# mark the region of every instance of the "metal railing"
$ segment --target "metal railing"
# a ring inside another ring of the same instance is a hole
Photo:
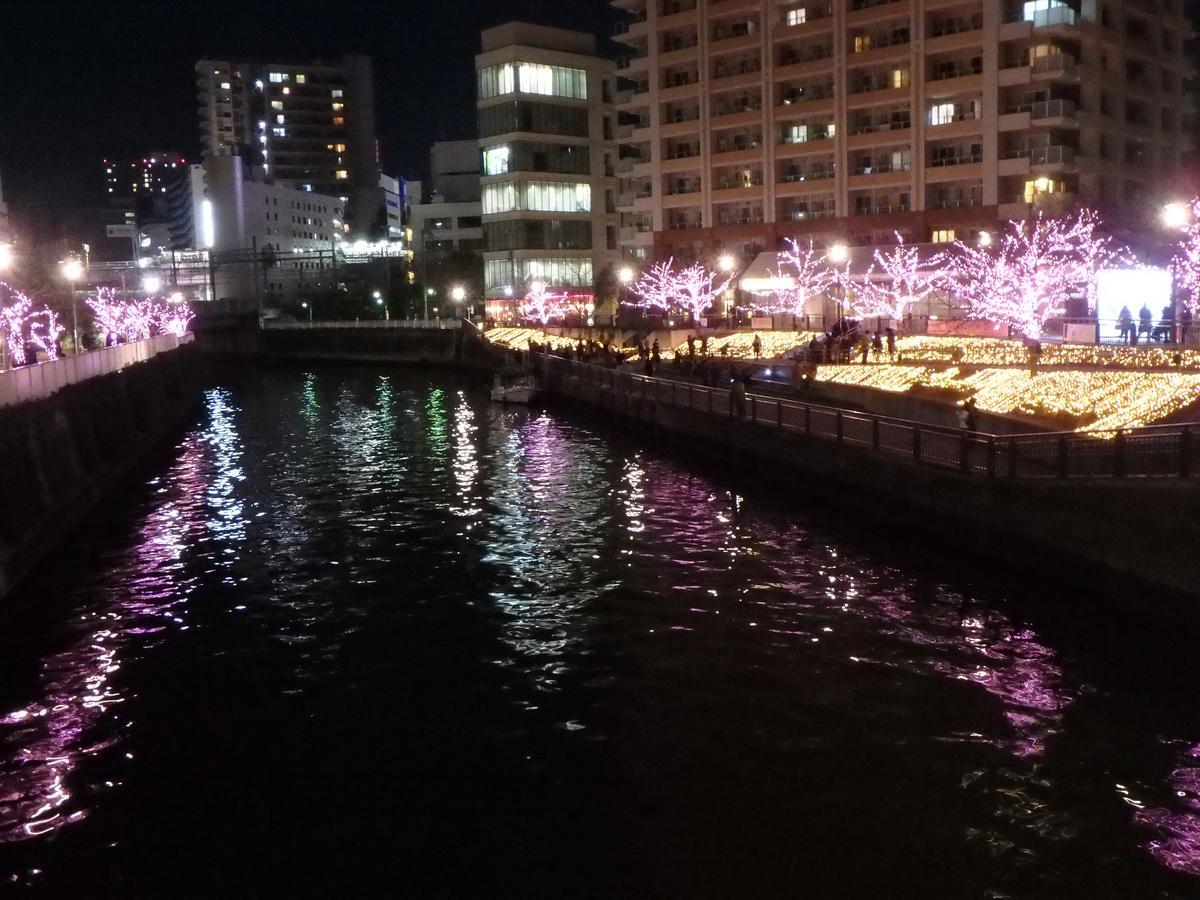
[[[441,330],[458,329],[463,325],[460,319],[397,319],[393,320],[293,322],[264,322],[263,327],[268,330],[312,330],[354,329]]]
[[[925,466],[957,471],[968,476],[996,479],[1109,479],[1157,477],[1190,478],[1200,467],[1200,424],[1155,426],[1113,433],[1081,432],[997,435],[951,428],[747,392],[742,400],[729,389],[640,375],[554,357],[534,355],[551,381],[565,378],[623,394],[631,398],[691,411],[712,418],[748,422]]]
[[[181,345],[191,342],[193,337],[190,333],[180,336],[168,334],[61,358],[43,363],[19,367],[0,373],[0,407],[46,398],[64,387],[96,377],[117,372],[127,367],[147,360],[161,353],[175,350]]]

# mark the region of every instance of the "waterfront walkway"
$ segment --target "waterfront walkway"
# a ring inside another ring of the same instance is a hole
[[[699,416],[741,422],[924,465],[953,470],[972,477],[1018,479],[1191,478],[1196,468],[1194,457],[1198,426],[1185,424],[1149,427],[1117,432],[1064,432],[1004,436],[942,427],[751,392],[740,401],[737,393],[728,389],[643,375],[536,353],[532,358],[552,391],[565,380],[594,391],[601,405],[648,404],[684,410]]]

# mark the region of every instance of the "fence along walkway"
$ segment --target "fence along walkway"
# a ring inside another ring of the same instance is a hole
[[[46,398],[63,387],[102,375],[113,373],[162,353],[174,350],[192,340],[191,333],[180,336],[170,334],[105,348],[38,364],[21,367],[0,373],[0,407]]]
[[[263,327],[267,330],[334,330],[355,329],[378,330],[455,330],[461,328],[463,324],[460,319],[398,319],[396,320],[364,320],[297,322],[264,322]]]
[[[1045,433],[1010,436],[972,432],[807,403],[779,397],[747,393],[744,406],[744,421],[934,467],[956,470],[971,476],[1008,479],[1059,478],[1192,477],[1195,467],[1193,457],[1200,434],[1200,425],[1155,426],[1115,433]],[[743,419],[733,405],[730,390],[633,374],[553,357],[543,358],[551,377],[567,377],[615,392],[720,419]]]

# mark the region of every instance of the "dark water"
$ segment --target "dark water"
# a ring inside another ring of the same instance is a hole
[[[995,584],[939,563],[938,548],[915,549],[902,528],[833,521],[829,503],[775,495],[748,476],[724,476],[559,414],[495,408],[476,386],[390,370],[330,369],[257,373],[208,392],[197,423],[165,459],[29,584],[4,613],[0,643],[0,895],[99,897],[748,897],[1200,897],[1200,724],[1191,636],[1163,633],[1070,590],[1072,574],[1044,561]]]

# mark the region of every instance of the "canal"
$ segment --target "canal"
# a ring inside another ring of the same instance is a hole
[[[920,540],[902,514],[861,522],[833,501],[782,493],[749,474],[723,473],[581,417],[491,405],[479,384],[399,369],[331,367],[239,372],[207,390],[193,425],[6,603],[0,627],[0,895],[118,897],[446,896],[531,897],[1183,897],[1200,895],[1200,708],[1192,699],[1200,669],[1191,635],[1159,629],[1086,594],[1076,573],[1045,558],[1003,573]]]

